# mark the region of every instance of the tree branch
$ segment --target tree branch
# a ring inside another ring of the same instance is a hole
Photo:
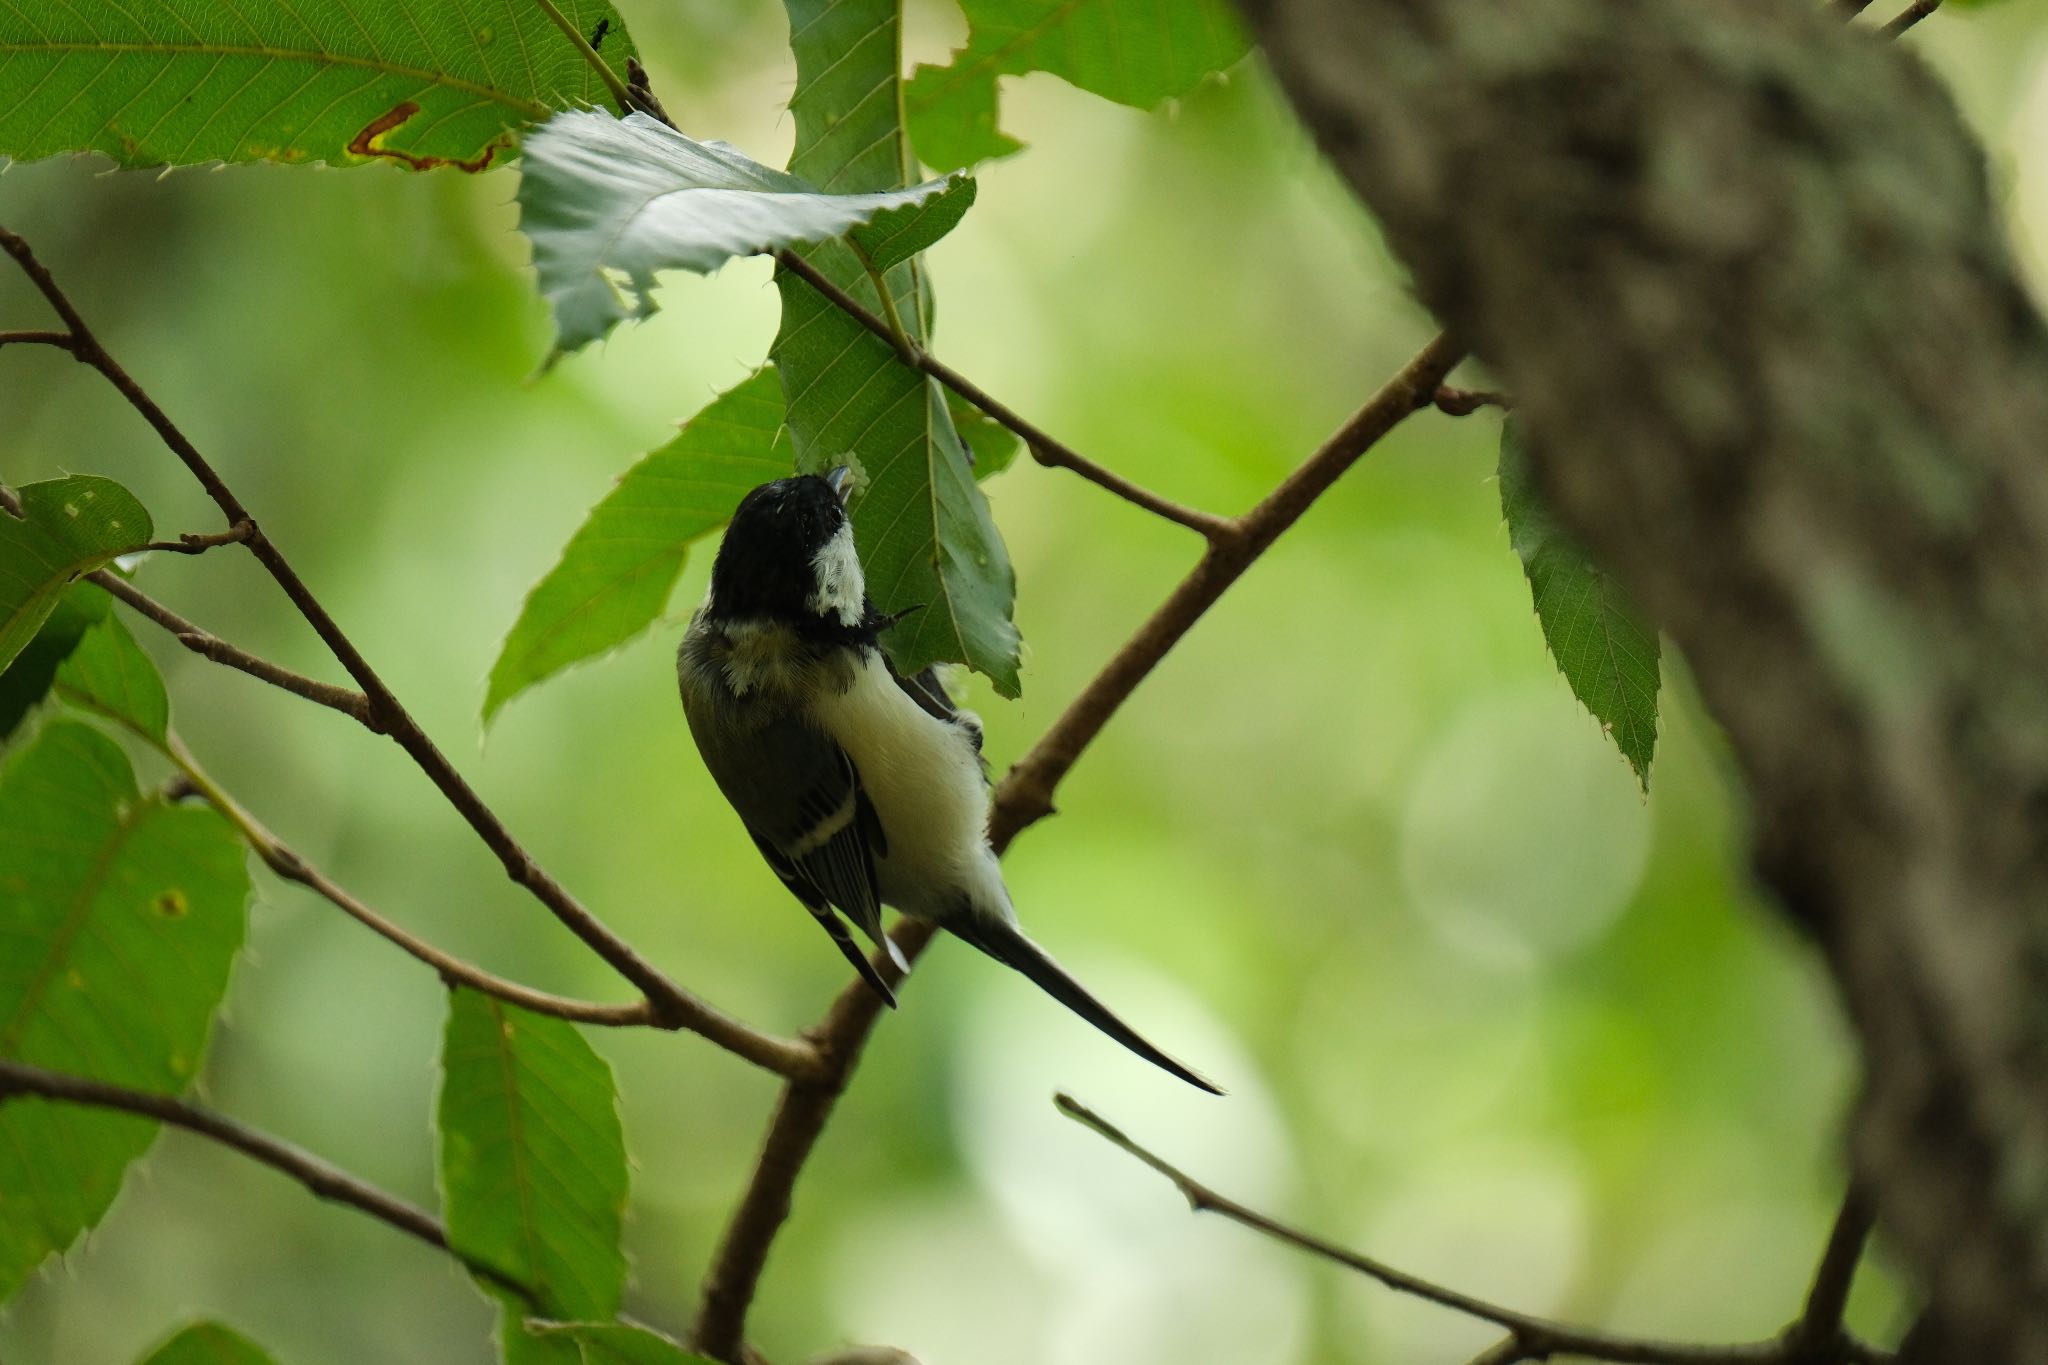
[[[1509,1309],[1421,1278],[1281,1222],[1217,1192],[1143,1146],[1102,1117],[1063,1093],[1054,1098],[1060,1111],[1171,1181],[1196,1212],[1211,1212],[1281,1242],[1359,1272],[1390,1289],[1506,1329],[1511,1337],[1479,1356],[1472,1365],[1507,1365],[1516,1361],[1569,1355],[1632,1365],[1788,1365],[1849,1360],[1846,1350],[1828,1354],[1808,1354],[1808,1344],[1789,1333],[1763,1341],[1728,1344],[1687,1343],[1608,1333]]]
[[[772,255],[778,264],[801,278],[827,300],[891,346],[907,363],[945,386],[1022,439],[1035,461],[1043,466],[1066,469],[1149,512],[1197,532],[1213,542],[1231,535],[1231,520],[1170,501],[1139,486],[1083,456],[1015,412],[872,312],[795,251],[781,248]]]
[[[85,578],[170,633],[182,646],[210,660],[234,668],[298,696],[337,711],[375,729],[369,700],[361,693],[303,676],[234,646],[193,623],[147,595],[119,575],[104,569],[88,574]]]
[[[1826,1359],[1830,1350],[1839,1351],[1847,1339],[1843,1326],[1843,1316],[1852,1282],[1874,1225],[1875,1213],[1866,1190],[1852,1182],[1845,1195],[1814,1277],[1801,1318],[1787,1331],[1786,1340],[1796,1359]]]
[[[1458,345],[1440,335],[1414,358],[1269,496],[1210,544],[1195,568],[995,789],[989,837],[999,855],[1026,826],[1050,813],[1053,790],[1122,703],[1227,588],[1360,456],[1405,417],[1425,405],[1461,355]],[[770,1122],[759,1159],[706,1275],[693,1339],[696,1349],[720,1359],[737,1359],[749,1308],[775,1237],[788,1215],[794,1187],[841,1092],[849,1081],[881,1009],[876,993],[857,980],[842,991],[823,1020],[805,1034],[822,1056],[822,1077],[786,1086]],[[937,933],[928,922],[900,917],[890,934],[908,962],[915,962]],[[887,957],[877,953],[873,965],[892,985],[901,977]]]
[[[1883,37],[1896,38],[1938,9],[1943,0],[1915,0],[1910,6],[1881,27],[1880,32]]]
[[[651,1006],[644,1000],[622,1005],[600,1004],[543,992],[485,971],[415,936],[366,905],[277,838],[206,773],[174,733],[168,739],[166,751],[182,771],[192,788],[232,823],[261,860],[279,876],[310,889],[415,958],[432,967],[448,985],[465,985],[531,1011],[583,1023],[608,1026],[657,1024]],[[766,1056],[757,1063],[772,1070],[777,1068],[775,1061]]]
[[[484,1263],[472,1261],[451,1247],[441,1224],[425,1211],[358,1178],[303,1149],[176,1097],[142,1092],[0,1058],[0,1104],[26,1096],[119,1111],[166,1123],[198,1134],[230,1148],[293,1179],[318,1198],[352,1207],[455,1258],[474,1274],[489,1279],[531,1303],[535,1297],[530,1286]]]
[[[98,371],[134,408],[195,477],[232,526],[248,523],[243,541],[363,691],[372,725],[400,744],[499,860],[510,879],[530,892],[576,936],[644,994],[661,1026],[687,1029],[752,1062],[791,1077],[814,1074],[817,1061],[807,1049],[760,1033],[723,1014],[674,982],[608,928],[538,864],[425,733],[202,454],[101,343],[24,239],[0,226],[0,247],[16,262],[68,328],[73,356]]]
[[[69,351],[75,349],[74,339],[70,333],[62,331],[39,330],[0,331],[0,347],[12,344],[39,344]]]

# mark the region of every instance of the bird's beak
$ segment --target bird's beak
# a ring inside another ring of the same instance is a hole
[[[847,502],[854,485],[853,471],[848,466],[839,466],[830,470],[823,477],[843,506]]]

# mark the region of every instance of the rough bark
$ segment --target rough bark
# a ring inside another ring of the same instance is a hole
[[[1319,141],[1377,216],[1425,302],[1499,375],[1528,421],[1538,487],[1681,647],[1736,756],[1750,798],[1758,875],[1823,948],[1860,1037],[1867,1079],[1851,1131],[1852,1159],[1875,1193],[1881,1226],[1926,1280],[1939,1339],[1916,1341],[1916,1360],[2048,1361],[2048,459],[2048,340],[1996,228],[1983,160],[1946,94],[1907,51],[1792,0],[1248,0],[1275,69]]]

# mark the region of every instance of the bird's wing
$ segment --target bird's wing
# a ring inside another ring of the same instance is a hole
[[[889,674],[899,688],[930,716],[966,731],[970,737],[977,756],[982,756],[983,733],[979,719],[971,712],[962,709],[954,703],[938,673],[936,664],[929,666],[914,675],[905,675],[889,663]],[[984,756],[982,762],[984,779],[988,776],[986,760]]]
[[[736,733],[730,741],[703,747],[707,766],[774,871],[827,930],[841,950],[883,998],[893,1004],[893,995],[832,911],[836,908],[903,966],[899,952],[883,932],[875,859],[886,854],[886,841],[878,819],[850,759],[833,739],[795,715]]]

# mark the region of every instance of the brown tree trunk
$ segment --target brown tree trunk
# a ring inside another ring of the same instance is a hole
[[[1908,52],[1801,0],[1247,0],[1277,74],[1328,154],[1380,220],[1422,297],[1511,390],[1528,424],[1534,473],[1556,512],[1619,574],[1686,657],[1743,770],[1758,874],[1824,949],[1861,1039],[1866,1081],[1851,1137],[1852,1161],[1875,1191],[1882,1227],[1920,1273],[1935,1306],[1915,1350],[1930,1361],[2048,1361],[2048,448],[2048,341],[1996,227],[1982,157],[1944,91]]]

